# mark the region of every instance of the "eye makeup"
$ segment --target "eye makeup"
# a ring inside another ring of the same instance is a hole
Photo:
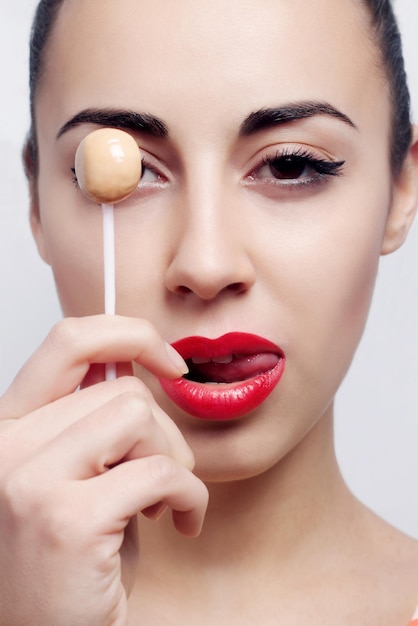
[[[288,190],[293,192],[322,184],[329,178],[342,175],[345,162],[341,160],[337,161],[319,156],[309,148],[303,147],[285,147],[266,154],[258,165],[252,169],[246,179],[251,183],[256,183],[273,186],[284,191]]]

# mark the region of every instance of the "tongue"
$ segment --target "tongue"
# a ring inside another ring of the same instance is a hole
[[[237,382],[249,379],[259,375],[275,367],[281,357],[272,353],[263,353],[261,354],[251,355],[240,357],[234,357],[233,361],[229,363],[218,363],[211,361],[207,363],[197,364],[193,364],[190,370],[189,378],[202,382],[229,383]]]

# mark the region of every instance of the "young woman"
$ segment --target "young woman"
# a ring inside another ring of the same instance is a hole
[[[32,39],[31,76],[33,124],[24,155],[31,188],[31,223],[40,254],[52,267],[65,318],[24,367],[1,401],[0,554],[1,582],[0,623],[12,626],[228,624],[408,626],[418,599],[418,544],[385,524],[356,500],[341,478],[333,447],[333,399],[350,363],[365,324],[380,255],[396,250],[406,238],[417,204],[418,147],[409,117],[409,102],[398,35],[390,5],[387,1],[336,0],[230,0],[178,0],[41,0]],[[104,316],[100,207],[83,196],[74,173],[75,152],[83,137],[100,126],[126,129],[137,141],[143,156],[143,176],[134,194],[116,208],[117,292],[118,316]],[[118,362],[118,380],[104,381],[104,363]]]

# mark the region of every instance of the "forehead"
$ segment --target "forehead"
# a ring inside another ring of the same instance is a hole
[[[206,111],[220,110],[241,116],[249,110],[277,105],[278,101],[307,100],[329,101],[349,114],[352,107],[364,111],[386,89],[375,63],[376,54],[368,32],[366,13],[356,0],[219,0],[81,0],[64,0],[49,46],[43,86],[48,86],[48,96],[66,116],[88,106],[119,106],[151,111],[165,118],[180,104],[194,110],[204,105]]]

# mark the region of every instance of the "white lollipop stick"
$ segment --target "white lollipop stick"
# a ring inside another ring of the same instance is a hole
[[[136,189],[142,174],[142,161],[139,148],[132,136],[125,132],[115,129],[103,128],[90,133],[81,143],[76,153],[75,166],[78,183],[84,194],[91,200],[102,205],[103,240],[104,282],[104,308],[106,314],[114,315],[116,311],[115,235],[114,220],[114,204],[125,199]],[[105,367],[105,376],[106,380],[116,379],[116,363],[107,363]]]
[[[114,219],[114,208],[113,204],[102,203],[102,210],[103,232],[103,249],[104,271],[104,309],[106,314],[113,315],[116,313],[116,283],[115,260],[115,242]],[[106,363],[105,368],[105,380],[115,380],[117,375],[115,363]]]

